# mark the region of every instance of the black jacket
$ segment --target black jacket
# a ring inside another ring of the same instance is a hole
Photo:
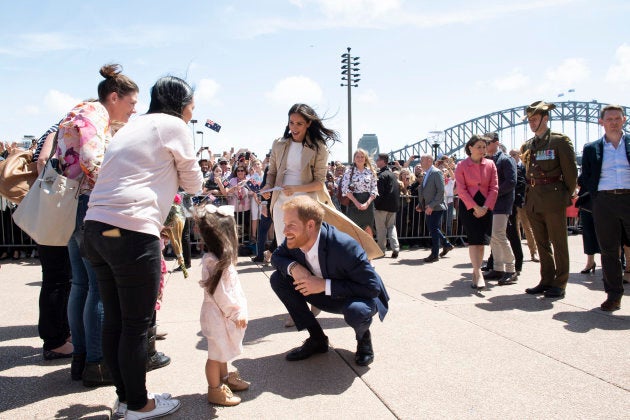
[[[379,170],[377,183],[378,195],[374,201],[375,209],[390,212],[398,212],[400,205],[400,190],[398,181],[396,175],[386,166]]]

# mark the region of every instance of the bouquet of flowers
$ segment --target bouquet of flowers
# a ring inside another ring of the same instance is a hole
[[[167,234],[178,263],[186,279],[189,276],[184,262],[182,250],[182,236],[185,220],[185,218],[181,204],[182,203],[182,199],[180,195],[176,194],[172,205],[164,225],[164,232]]]

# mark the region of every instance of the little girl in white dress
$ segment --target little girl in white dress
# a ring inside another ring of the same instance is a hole
[[[201,236],[208,250],[202,258],[202,279],[199,284],[204,288],[204,301],[202,305],[200,317],[201,329],[208,342],[208,358],[205,368],[206,377],[208,382],[208,402],[215,404],[229,406],[238,405],[241,400],[239,396],[233,394],[232,391],[243,391],[249,388],[249,383],[240,378],[238,371],[228,372],[227,362],[242,353],[242,343],[247,323],[247,302],[236,269],[238,245],[233,206],[223,206],[218,208],[213,205],[207,205],[197,210],[197,221]]]

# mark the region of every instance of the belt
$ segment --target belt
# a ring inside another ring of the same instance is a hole
[[[616,195],[625,194],[630,194],[630,189],[615,189],[611,190],[601,190],[598,192],[603,193]]]
[[[551,177],[531,178],[529,180],[529,185],[533,187],[536,185],[545,185],[555,183],[562,181],[562,176],[560,175],[558,176]]]

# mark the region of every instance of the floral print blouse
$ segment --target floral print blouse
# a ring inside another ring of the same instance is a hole
[[[341,183],[342,195],[346,196],[348,192],[359,193],[367,192],[371,195],[375,197],[378,195],[377,182],[377,175],[367,167],[360,171],[355,166],[353,175],[352,170],[352,166],[346,170]],[[352,173],[352,181],[350,178]],[[349,189],[350,186],[353,187]]]
[[[109,127],[109,114],[103,105],[98,102],[82,102],[74,107],[60,123],[57,150],[61,170],[63,175],[71,179],[77,179],[84,174],[80,189],[81,194],[88,193],[93,189],[101,165],[103,161],[105,150],[111,139]]]

